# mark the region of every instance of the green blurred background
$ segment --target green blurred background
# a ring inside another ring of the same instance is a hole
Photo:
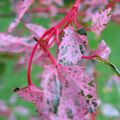
[[[27,85],[26,80],[26,68],[21,68],[20,70],[16,71],[15,68],[15,64],[17,61],[19,55],[16,55],[18,56],[12,54],[0,53],[0,99],[5,101],[10,108],[13,109],[17,105],[25,106],[31,110],[31,116],[36,116],[37,114],[35,110],[34,105],[25,101],[20,98],[17,98],[17,102],[15,104],[11,105],[9,102],[10,97],[14,94],[12,90],[13,90],[13,88],[21,86],[25,86]],[[92,49],[96,49],[97,45],[100,41],[100,40],[104,39],[109,47],[110,47],[112,52],[109,60],[120,69],[120,25],[111,21],[108,25],[107,27],[102,33],[101,37],[97,40],[96,41],[96,36],[90,32],[88,34],[89,44]],[[115,86],[114,86],[112,91],[110,92],[105,92],[104,89],[105,84],[109,77],[113,74],[114,74],[112,70],[110,70],[107,66],[102,63],[97,63],[96,66],[98,73],[99,74],[97,79],[98,89],[98,96],[104,104],[105,103],[106,103],[114,105],[119,111],[120,113],[120,95],[117,90]],[[9,24],[13,21],[15,17],[12,13],[11,15],[10,2],[9,0],[0,0],[0,32],[5,32]],[[42,18],[38,18],[31,21],[34,23],[40,24],[47,28],[49,28],[49,23],[54,19]],[[32,79],[37,86],[39,86],[39,81],[36,76],[41,70],[42,69],[35,65],[33,67],[32,75]],[[110,119],[99,113],[97,119],[98,120],[115,120],[115,118],[110,118]],[[17,27],[18,33],[20,28],[22,29],[22,34],[23,32],[25,36],[26,35],[29,33],[21,27],[23,26],[21,22]],[[27,120],[28,118],[18,115],[17,116],[17,120]],[[56,19],[63,16],[64,15],[60,15],[54,18],[55,19]],[[1,116],[0,115],[0,120],[5,120],[5,118]]]

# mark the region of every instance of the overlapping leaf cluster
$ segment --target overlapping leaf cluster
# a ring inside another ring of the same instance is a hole
[[[9,33],[0,33],[0,52],[21,53],[25,54],[20,58],[19,63],[23,64],[30,63],[28,69],[28,79],[30,74],[31,61],[38,65],[42,66],[44,69],[40,76],[41,80],[41,89],[36,87],[29,79],[28,82],[28,86],[23,88],[16,88],[14,91],[21,97],[27,101],[34,103],[37,110],[40,116],[40,120],[85,120],[90,119],[89,115],[96,113],[97,102],[96,87],[94,80],[94,65],[90,69],[88,65],[91,64],[91,60],[86,62],[84,59],[96,59],[108,64],[108,57],[110,53],[110,48],[106,44],[104,40],[102,40],[97,49],[92,54],[88,49],[88,42],[86,29],[85,31],[77,20],[75,10],[78,8],[76,7],[80,2],[80,0],[76,0],[76,1],[71,11],[71,17],[68,13],[62,23],[57,25],[51,28],[46,32],[45,28],[39,25],[31,23],[24,23],[25,27],[30,31],[31,35],[28,37],[21,37],[13,36]],[[98,35],[103,31],[109,21],[111,17],[111,8],[108,8],[100,13],[98,12],[92,16],[92,25],[88,30],[93,32]],[[16,3],[15,10],[17,14],[16,18],[11,24],[8,28],[8,32],[12,32],[21,20],[23,16],[30,6],[35,0],[21,0]],[[54,59],[49,52],[48,48],[49,49],[55,46],[54,42],[58,42],[57,43],[56,55]],[[62,1],[58,0],[58,3],[53,0],[49,2],[43,1],[39,2],[45,5],[54,2],[61,5],[64,3]],[[55,41],[53,36],[54,31],[56,36]],[[29,58],[32,51],[32,56],[29,62]],[[64,22],[67,24],[63,27],[62,26]],[[75,23],[76,27],[71,23],[73,22]],[[43,37],[46,33],[48,36]],[[92,70],[88,73],[88,69]],[[87,4],[91,4],[88,1]],[[62,30],[58,27],[62,27]],[[61,35],[62,32],[65,35]],[[48,42],[46,45],[46,41]]]

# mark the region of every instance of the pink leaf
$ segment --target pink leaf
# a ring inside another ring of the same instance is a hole
[[[109,55],[111,52],[110,48],[107,46],[104,40],[102,40],[97,49],[92,55],[94,56],[95,55],[96,56],[97,55],[101,57],[102,58],[107,60],[109,56]]]
[[[33,83],[32,85],[22,88],[18,89],[20,88],[15,88],[14,90],[18,95],[19,96],[23,98],[23,99],[27,101],[32,102],[34,103],[39,114],[41,119],[46,120],[51,120],[49,119],[48,110],[46,108],[44,100],[44,94],[40,89],[35,86],[34,85]]]
[[[72,27],[69,27],[64,30],[65,32],[65,34],[59,47],[58,59],[58,63],[63,64],[61,65],[66,65],[77,64],[78,61],[81,60],[82,51],[81,51],[80,47],[81,45],[84,50],[83,40],[87,40],[85,36],[81,36],[77,33],[74,31]]]
[[[46,30],[43,26],[38,25],[36,24],[28,23],[24,25],[29,29],[32,34],[32,36],[33,36],[39,39]]]
[[[29,38],[25,37],[18,37],[10,35],[6,33],[0,33],[0,40],[1,38],[0,43],[0,51],[5,52],[16,52],[14,53],[22,52],[25,50],[25,46],[26,47],[30,48],[31,46],[31,44],[29,44]],[[33,43],[32,47],[34,45]]]
[[[0,33],[0,52],[18,53],[24,53],[24,56],[20,57],[18,64],[20,64],[25,65],[27,62],[31,53],[31,51],[35,44],[36,43],[35,40],[33,40],[31,36],[29,37],[21,37],[13,36],[9,34],[5,33]],[[39,49],[41,48],[38,48],[34,56],[33,62],[36,64],[41,65],[48,64],[49,62],[48,56],[44,53],[45,52]]]
[[[60,104],[58,112],[60,118],[66,120],[72,119],[79,120],[85,120],[86,113],[90,112],[91,108],[94,111],[96,108],[96,93],[95,84],[91,78],[90,76],[86,75],[85,71],[83,67],[75,66],[58,66],[58,75],[62,85],[62,90],[61,94],[62,94],[60,102]],[[90,102],[87,102],[88,101]]]
[[[29,40],[32,38],[28,37],[21,37],[13,36],[9,34],[5,33],[0,33],[0,51],[4,52],[8,52],[15,53],[25,52],[26,49],[31,49],[34,45],[36,43],[31,41],[33,40]]]
[[[33,2],[35,0],[19,0],[15,6],[15,10],[17,14],[17,15],[16,19],[10,24],[8,28],[8,32],[12,32],[13,30],[19,23],[25,13]]]
[[[60,120],[72,120],[70,119],[77,120],[85,120],[85,117],[89,107],[88,103],[86,102],[86,98],[84,97],[79,93],[80,89],[78,88],[77,87],[77,86],[72,83],[71,82],[71,87],[69,87],[63,90],[62,93],[61,99],[58,112],[58,116]]]
[[[74,81],[77,86],[81,89],[83,90],[85,96],[89,95],[89,94],[93,97],[91,98],[96,98],[96,91],[95,86],[96,88],[94,81],[93,83],[93,79],[89,74],[88,76],[85,72],[85,68],[84,67],[76,66],[60,66],[59,70],[62,74],[63,77],[64,75],[64,79],[68,81]],[[66,84],[65,82],[64,84]]]
[[[107,24],[110,20],[111,16],[111,8],[109,8],[104,11],[100,13],[95,13],[97,14],[93,15],[92,20],[92,24],[91,31],[92,31],[98,35],[102,34],[101,33],[105,28]]]
[[[87,102],[87,100],[85,96],[83,95],[82,90],[84,88],[78,87],[80,86],[76,84],[75,80],[75,78],[77,82],[78,78],[77,80],[76,78],[78,74],[75,73],[77,72],[74,66],[73,70],[72,67],[65,67],[61,66],[59,69],[59,78],[62,82],[61,81],[62,87],[62,89],[60,103],[58,112],[58,116],[60,120],[62,119],[65,120],[75,119],[76,120],[85,120],[85,117],[88,111],[90,106]],[[80,75],[81,76],[83,69],[84,68],[80,68],[78,72],[79,72],[79,74],[78,79]],[[79,82],[78,84],[80,84]]]

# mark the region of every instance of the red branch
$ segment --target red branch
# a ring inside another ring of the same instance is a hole
[[[50,8],[49,7],[43,8],[44,7],[40,8],[35,8],[31,10],[27,11],[27,13],[35,13],[46,12],[46,13],[50,12]],[[61,14],[66,14],[68,11],[68,9],[64,8],[59,8],[58,7],[57,12]]]
[[[57,65],[55,60],[51,53],[50,52],[48,48],[49,47],[47,46],[52,47],[48,45],[50,39],[54,36],[55,36],[55,39],[54,39],[58,45],[58,47],[60,43],[59,42],[59,37],[60,31],[63,31],[63,29],[73,22],[75,20],[75,24],[77,24],[76,26],[78,26],[78,24],[76,20],[76,13],[78,9],[79,5],[79,4],[81,0],[76,0],[76,1],[72,8],[62,20],[57,25],[50,28],[38,39],[40,40],[37,40],[37,44],[34,47],[32,51],[28,65],[28,72],[27,76],[28,80],[28,85],[31,85],[32,81],[31,80],[31,69],[33,57],[38,46],[39,45],[41,49],[43,49],[46,54],[47,54],[50,59],[52,63],[52,64],[56,66]]]
[[[28,82],[28,86],[32,84],[31,77],[30,73],[31,73],[32,60],[34,56],[36,50],[39,44],[37,43],[34,47],[29,60],[28,65],[27,78]]]

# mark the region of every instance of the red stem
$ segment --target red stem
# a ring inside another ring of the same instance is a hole
[[[31,71],[32,61],[36,50],[39,44],[37,43],[34,47],[31,54],[28,64],[27,79],[28,81],[28,85],[29,87],[32,83],[31,78]]]
[[[96,56],[93,55],[91,56],[82,56],[83,59],[92,59]]]
[[[50,32],[48,37],[46,39],[47,42],[49,42],[50,38],[54,35],[55,31],[54,27],[52,31],[51,29],[51,32]]]
[[[59,39],[59,30],[56,30],[56,38],[55,39],[58,46],[58,48],[60,44]]]
[[[64,29],[71,23],[70,19],[69,22],[68,20],[66,24],[60,32],[60,35],[63,31],[63,29]]]
[[[73,17],[75,23],[78,29],[79,28],[81,27],[76,17],[75,18],[76,14],[76,12],[74,16],[73,15],[74,19]]]
[[[52,63],[52,64],[56,66],[57,64],[54,58],[48,49],[47,47],[45,50],[49,57]]]
[[[33,13],[46,12],[50,12],[50,11],[49,7],[45,8],[35,8],[31,10],[27,11],[27,13],[32,13],[35,12]],[[65,14],[69,11],[67,9],[63,8],[58,8],[57,12],[61,14]]]
[[[55,40],[56,39],[52,40],[50,44],[49,43],[48,48],[50,48],[53,44]]]
[[[71,15],[75,12],[77,11],[79,4],[81,0],[76,0],[75,5],[74,3],[73,7],[67,14],[61,21],[58,25],[54,26],[57,28],[55,29],[59,29],[65,22],[70,20],[71,19]]]

